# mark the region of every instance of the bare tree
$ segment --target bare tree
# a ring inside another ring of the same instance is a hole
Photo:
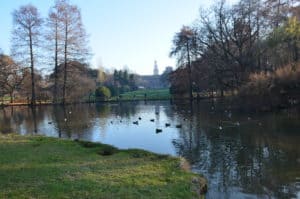
[[[89,55],[89,50],[87,46],[87,36],[85,30],[83,26],[81,17],[81,13],[79,9],[76,5],[72,5],[66,0],[57,0],[54,7],[56,11],[58,19],[58,26],[61,27],[60,32],[62,36],[62,41],[61,46],[62,44],[64,71],[63,85],[62,92],[62,104],[66,103],[66,90],[68,82],[68,73],[72,71],[69,67],[69,63],[73,61],[77,61],[82,63]]]
[[[41,33],[41,26],[43,21],[36,7],[30,4],[23,6],[13,12],[13,17],[12,48],[13,56],[18,60],[30,66],[31,74],[31,105],[35,105],[35,83],[34,79],[35,61],[37,51],[36,49],[39,45]]]
[[[192,88],[192,77],[191,72],[192,74],[191,67],[191,55],[193,51],[193,49],[197,49],[196,34],[196,32],[189,27],[185,26],[184,25],[180,31],[181,32],[176,33],[173,40],[173,47],[170,53],[170,56],[176,56],[178,57],[178,61],[183,65],[181,66],[187,66],[187,70],[189,82],[189,97],[191,101],[193,99]]]
[[[47,50],[49,50],[51,55],[53,53],[54,57],[51,57],[50,65],[52,65],[54,60],[54,79],[53,98],[53,102],[56,103],[58,102],[58,67],[61,60],[62,60],[60,54],[61,56],[62,51],[61,47],[62,35],[62,27],[60,19],[61,19],[60,13],[61,15],[60,9],[61,9],[58,3],[56,3],[50,10],[48,15],[47,22],[47,29],[45,36],[47,41],[49,41],[47,44]]]

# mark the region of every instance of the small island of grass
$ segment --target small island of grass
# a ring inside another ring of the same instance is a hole
[[[109,145],[87,142],[67,140],[37,136],[23,136],[12,134],[7,135],[0,135],[0,198],[108,198],[195,198],[203,185],[203,179],[198,175],[181,169],[179,165],[180,159],[164,155],[155,154],[141,150],[120,150]]]

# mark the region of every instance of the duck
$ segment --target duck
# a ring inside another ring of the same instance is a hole
[[[165,126],[168,127],[170,126],[170,123],[165,123]]]
[[[67,122],[67,118],[64,118],[64,121]]]
[[[138,121],[134,121],[133,124],[138,125]]]
[[[177,128],[182,128],[182,125],[181,124],[177,124],[176,127]]]
[[[50,122],[49,120],[48,124],[52,124],[51,120]]]
[[[161,133],[162,131],[162,129],[158,129],[157,127],[156,132],[157,133]]]
[[[150,119],[151,123],[152,122],[156,121],[154,119]]]
[[[224,128],[221,126],[219,126],[218,129],[221,130]]]
[[[143,118],[139,117],[138,119],[141,120]]]
[[[156,115],[160,114],[158,113],[160,112],[155,112]]]

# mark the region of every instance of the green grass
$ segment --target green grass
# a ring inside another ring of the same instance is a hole
[[[146,95],[146,99],[149,100],[157,100],[161,99],[162,100],[166,99],[170,99],[171,95],[170,94],[169,89],[148,89],[146,90],[140,90],[129,92],[122,94],[121,93],[122,99],[123,100],[144,100],[145,98],[145,93]]]
[[[108,145],[89,143],[91,142],[81,142],[36,136],[23,136],[12,134],[10,135],[0,135],[0,198],[14,198],[18,199],[25,198],[193,198],[196,196],[191,179],[200,176],[182,170],[179,166],[179,159],[164,155],[159,155],[140,150],[120,150]]]

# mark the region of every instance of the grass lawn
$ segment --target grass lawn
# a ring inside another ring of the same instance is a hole
[[[145,90],[140,90],[129,92],[120,95],[122,96],[122,100],[144,100],[145,98],[145,93],[146,95],[146,99],[150,100],[159,99],[170,99],[171,95],[170,94],[169,89],[149,89]]]
[[[0,198],[14,198],[18,199],[25,198],[173,198],[193,198],[197,197],[195,190],[201,182],[195,185],[194,178],[203,180],[197,175],[180,169],[179,164],[179,159],[164,155],[159,155],[140,150],[120,150],[108,145],[90,143],[36,136],[22,136],[13,134],[5,135],[0,135]]]

